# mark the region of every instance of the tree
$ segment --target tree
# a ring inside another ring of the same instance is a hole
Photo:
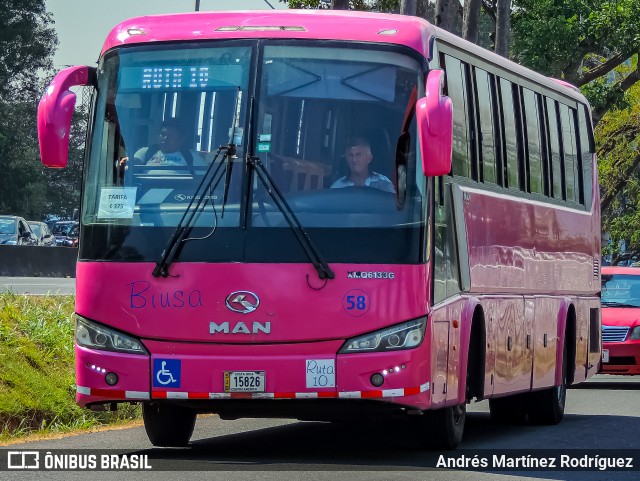
[[[331,0],[331,9],[338,10],[349,10],[349,0]]]
[[[544,74],[563,79],[578,87],[582,87],[593,107],[594,120],[596,124],[608,110],[623,101],[624,93],[640,79],[640,75],[637,69],[614,82],[610,82],[610,75],[615,68],[627,61],[640,50],[640,2],[636,0],[515,0],[512,16],[513,53],[516,61]]]
[[[477,43],[478,37],[478,24],[481,4],[481,0],[465,0],[463,12],[463,27],[462,34],[463,38],[473,43]]]
[[[41,218],[45,211],[47,202],[46,179],[40,160],[36,128],[36,110],[40,95],[44,90],[44,83],[38,76],[39,71],[50,68],[52,55],[57,44],[57,40],[50,15],[46,12],[44,0],[4,0],[0,4],[0,172],[0,213],[21,215],[32,219]]]
[[[497,0],[496,10],[495,31],[495,52],[500,55],[507,58],[509,57],[509,53],[511,32],[510,22],[511,16],[511,0]]]
[[[404,15],[416,15],[417,7],[417,1],[415,0],[401,0],[400,13]]]
[[[458,0],[436,0],[435,5],[435,25],[455,34],[457,28],[459,11],[460,5]]]
[[[17,90],[23,91],[28,90],[32,91],[37,84],[37,76],[40,69],[49,69],[51,65],[51,57],[58,43],[56,35],[52,26],[53,22],[50,14],[45,11],[45,0],[3,0],[0,4],[0,100],[5,100],[9,97],[14,97],[13,93]]]
[[[638,168],[640,164],[640,84],[636,84],[627,91],[628,107],[620,109],[613,109],[603,117],[596,130],[597,148],[599,159],[599,170],[602,195],[602,232],[608,232],[611,240],[610,245],[603,245],[603,253],[614,255],[613,263],[615,264],[621,240],[626,243],[627,251],[632,255],[640,253],[640,194],[640,180],[638,176]],[[637,66],[632,64],[629,68]]]

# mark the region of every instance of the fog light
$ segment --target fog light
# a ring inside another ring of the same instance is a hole
[[[119,380],[118,376],[117,374],[113,372],[108,372],[105,377],[105,381],[108,385],[113,386],[117,384]]]
[[[374,373],[371,377],[370,381],[373,386],[377,387],[381,386],[384,382],[384,378],[382,374],[378,373]]]

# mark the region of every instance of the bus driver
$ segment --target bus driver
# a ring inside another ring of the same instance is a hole
[[[357,137],[349,140],[345,152],[345,158],[350,171],[348,175],[341,177],[332,184],[330,188],[359,187],[370,187],[379,189],[387,192],[394,193],[395,191],[393,184],[386,176],[375,172],[370,169],[370,164],[373,159],[370,145],[368,141],[362,138]]]

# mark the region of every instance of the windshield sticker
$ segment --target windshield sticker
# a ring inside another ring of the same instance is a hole
[[[344,297],[342,302],[343,308],[348,315],[355,317],[359,317],[367,313],[370,307],[371,302],[367,293],[358,289],[354,289],[347,292]]]
[[[271,142],[258,142],[257,147],[257,152],[263,153],[272,151],[271,150]]]
[[[348,271],[347,278],[360,279],[394,279],[396,273],[392,272],[387,272],[355,271]]]
[[[306,388],[324,388],[335,387],[335,363],[334,359],[324,359],[320,360],[306,360]]]
[[[111,219],[132,219],[135,204],[137,189],[136,187],[110,187],[108,188],[102,188],[100,198],[97,218],[102,219],[108,218]]]

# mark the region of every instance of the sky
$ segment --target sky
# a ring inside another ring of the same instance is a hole
[[[144,15],[195,11],[195,0],[45,0],[46,10],[52,13],[59,42],[53,61],[55,71],[71,65],[95,65],[105,39],[115,25],[129,18]],[[270,9],[268,3],[277,9],[287,8],[285,4],[275,0],[200,0],[200,11]]]

